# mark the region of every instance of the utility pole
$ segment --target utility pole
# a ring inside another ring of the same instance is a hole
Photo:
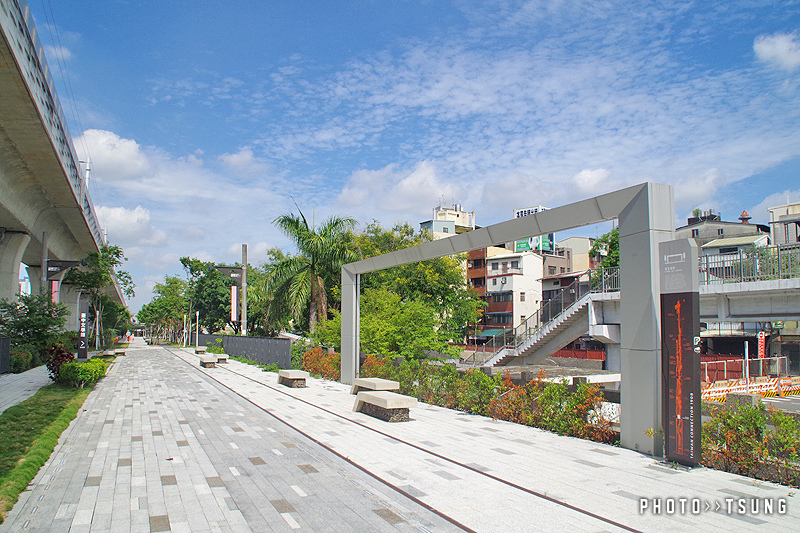
[[[241,298],[242,302],[241,319],[241,336],[247,336],[247,244],[242,244],[242,273],[241,277],[242,289],[242,294]]]

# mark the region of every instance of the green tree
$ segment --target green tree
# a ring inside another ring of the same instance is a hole
[[[332,217],[323,222],[318,229],[314,224],[309,224],[301,210],[299,216],[288,214],[278,217],[274,222],[277,227],[293,241],[298,251],[297,255],[289,255],[272,265],[264,284],[264,292],[270,300],[278,305],[286,305],[289,314],[295,322],[300,322],[308,310],[309,330],[313,331],[318,322],[326,320],[328,311],[328,288],[339,279],[341,265],[359,259],[347,241],[347,234],[355,227],[356,221],[348,217]]]
[[[460,350],[447,344],[449,334],[440,328],[440,320],[436,307],[418,298],[406,300],[385,288],[367,288],[361,299],[360,337],[361,349],[369,354],[375,354],[385,356],[402,356],[408,359],[421,359],[430,351],[436,351],[448,355],[457,356]],[[331,319],[320,324],[312,335],[314,340],[325,346],[332,346],[339,350],[341,346],[341,314],[333,309]]]
[[[188,285],[188,281],[172,276],[166,276],[163,283],[157,283],[153,290],[155,295],[152,301],[144,305],[137,315],[140,323],[145,323],[155,329],[156,335],[165,337],[174,342],[178,342],[183,329],[183,319],[189,308],[189,301],[186,294]]]
[[[603,256],[601,267],[606,268],[615,267],[619,267],[619,228],[617,227],[595,240],[592,247],[589,252],[590,257]]]
[[[266,290],[267,284],[276,265],[286,259],[286,255],[279,249],[274,248],[267,250],[267,260],[258,267],[248,267],[248,332],[255,335],[273,336],[283,330],[288,328],[291,320],[291,314],[287,304],[288,300],[277,293],[271,293]]]
[[[122,248],[114,245],[103,244],[98,252],[90,252],[85,260],[87,266],[78,268],[72,268],[65,277],[64,281],[73,285],[80,289],[82,293],[88,294],[90,301],[90,313],[94,322],[95,348],[100,349],[103,327],[102,321],[103,313],[103,300],[101,296],[104,290],[117,285],[125,296],[129,298],[134,296],[134,284],[129,273],[116,269],[126,261]]]
[[[476,322],[479,317],[484,304],[475,292],[467,286],[463,255],[456,255],[427,260],[408,264],[363,275],[361,285],[365,288],[386,288],[397,294],[404,300],[421,300],[436,305],[440,319],[439,328],[449,333],[452,340],[461,340],[465,335],[468,324]],[[415,233],[413,227],[407,223],[398,224],[389,230],[383,228],[377,221],[373,221],[359,234],[354,236],[353,240],[362,256],[366,258],[406,248],[430,241],[432,237],[428,232]]]
[[[22,294],[17,301],[0,300],[0,337],[8,337],[13,345],[17,346],[28,344],[38,348],[40,356],[42,351],[56,341],[66,321],[69,312],[64,305],[53,303],[48,294],[34,295],[28,295]]]

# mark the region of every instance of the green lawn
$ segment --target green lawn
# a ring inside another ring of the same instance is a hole
[[[20,493],[24,490],[50,456],[58,441],[59,437],[76,415],[91,390],[87,388],[82,389],[57,385],[50,385],[43,388],[32,397],[15,406],[9,408],[0,415],[0,524],[16,502]]]

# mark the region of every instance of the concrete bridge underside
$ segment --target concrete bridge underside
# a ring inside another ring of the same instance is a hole
[[[89,251],[96,251],[102,241],[91,203],[79,175],[77,158],[61,116],[40,47],[31,33],[23,13],[11,9],[0,13],[2,28],[0,35],[0,298],[13,298],[18,292],[20,262],[28,265],[33,292],[39,290],[43,259],[82,260]]]

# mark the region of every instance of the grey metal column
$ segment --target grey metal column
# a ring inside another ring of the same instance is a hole
[[[341,382],[347,384],[353,384],[358,372],[359,336],[359,320],[360,312],[359,293],[360,275],[349,271],[346,267],[342,267],[341,339]]]
[[[659,456],[663,454],[663,436],[660,432],[662,404],[661,377],[660,300],[658,246],[660,242],[672,240],[674,236],[675,211],[672,188],[666,185],[648,183],[619,214],[621,301],[621,447]],[[652,437],[645,434],[652,429]]]

